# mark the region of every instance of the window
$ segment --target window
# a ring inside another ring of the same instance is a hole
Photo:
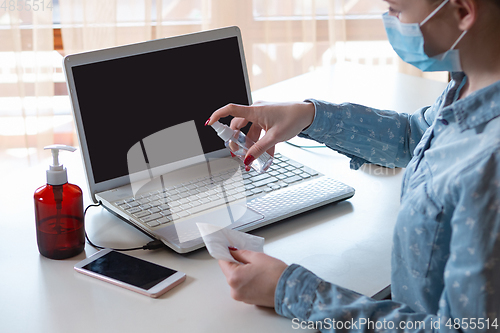
[[[76,145],[69,101],[62,69],[62,57],[71,47],[63,43],[61,29],[69,26],[82,32],[95,22],[112,27],[116,36],[113,40],[114,45],[189,33],[222,26],[239,25],[242,30],[246,56],[253,90],[296,76],[322,65],[329,65],[336,59],[397,68],[396,56],[387,41],[380,15],[387,10],[387,5],[381,0],[195,0],[116,0],[112,2],[85,1],[60,4],[59,0],[44,1],[44,5],[51,4],[48,28],[53,38],[53,46],[51,50],[38,51],[36,58],[33,50],[35,34],[31,14],[25,4],[43,0],[19,0],[25,9],[15,13],[0,8],[0,40],[12,40],[11,18],[18,18],[22,52],[12,52],[16,47],[0,42],[0,135],[10,148],[24,147],[41,147],[34,138],[41,133],[50,133],[49,143],[55,142]],[[45,83],[50,83],[51,89],[40,91],[39,81],[42,75],[46,77]],[[0,0],[0,4],[9,3],[14,1]],[[21,92],[19,82],[24,83]]]

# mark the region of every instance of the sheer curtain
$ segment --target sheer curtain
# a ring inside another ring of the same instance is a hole
[[[0,158],[10,163],[1,163],[0,167],[13,168],[12,161],[25,167],[49,156],[42,147],[54,143],[77,144],[72,123],[68,97],[64,95],[65,86],[61,65],[61,53],[68,54],[121,45],[233,25],[239,26],[242,32],[251,88],[255,90],[334,62],[339,59],[338,44],[345,39],[343,12],[345,0],[105,0],[53,0],[54,8],[28,8],[26,2],[9,2],[6,10],[0,12]],[[60,16],[63,51],[54,51],[55,16]]]
[[[335,44],[345,36],[337,30],[343,26],[338,22],[343,20],[342,0],[329,0],[328,13],[321,13],[327,16],[325,30],[321,32],[323,39],[319,41],[317,27],[317,9],[316,0],[162,0],[60,0],[62,33],[64,48],[66,54],[160,38],[235,25],[241,28],[252,90],[257,89],[312,70],[321,65],[334,62],[336,58]]]
[[[152,5],[152,0],[59,0],[62,36],[65,54],[69,54],[116,46],[149,40],[153,38],[151,21]]]
[[[0,152],[2,159],[8,154],[18,157],[23,157],[22,164],[27,160],[30,164],[42,158],[40,153],[45,145],[53,144],[54,113],[52,103],[52,99],[54,95],[54,63],[53,58],[54,48],[52,10],[20,10],[16,7],[10,8],[0,15],[0,84],[2,88],[0,92]],[[2,162],[3,167],[12,169],[12,165],[7,166]]]
[[[59,7],[49,10],[19,10],[13,5],[0,13],[0,159],[9,155],[31,162],[46,156],[42,151],[43,146],[56,142],[76,145],[68,97],[64,95],[65,84],[61,66],[61,56],[54,51],[54,33],[60,30],[53,25],[53,14],[59,18],[63,49],[60,53],[69,54],[234,25],[241,28],[252,91],[339,61],[348,61],[387,67],[404,73],[446,81],[446,73],[424,74],[399,60],[387,42],[379,15],[387,8],[382,0],[52,0]]]

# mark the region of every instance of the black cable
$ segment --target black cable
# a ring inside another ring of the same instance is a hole
[[[288,141],[286,141],[284,142],[292,146],[299,148],[326,148],[328,147],[324,145],[308,146],[298,145],[290,142]]]
[[[111,250],[123,252],[126,251],[141,250],[153,250],[158,249],[164,247],[163,241],[159,240],[154,240],[141,247],[130,248],[122,249],[110,248]],[[92,242],[88,236],[86,230],[85,232],[85,236],[88,243],[95,248],[100,249],[104,249],[108,247],[103,247],[95,244]],[[100,200],[98,204],[92,204],[86,207],[84,211],[84,218],[85,218],[87,210],[91,207],[98,207],[102,205],[101,201]]]

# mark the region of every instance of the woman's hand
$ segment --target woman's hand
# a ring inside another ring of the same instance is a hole
[[[244,250],[232,250],[231,253],[234,258],[243,264],[238,264],[221,260],[219,260],[219,264],[224,274],[231,289],[231,295],[235,300],[242,301],[246,303],[269,307],[274,307],[274,298],[276,286],[281,275],[287,266],[284,262],[263,253]]]
[[[235,117],[230,124],[232,129],[240,129],[247,125],[248,122],[253,122],[247,136],[256,143],[249,149],[245,158],[245,165],[250,165],[256,157],[269,150],[274,151],[274,147],[277,143],[291,139],[311,124],[314,119],[315,112],[315,108],[312,103],[302,102],[278,103],[257,102],[250,106],[245,106],[233,104],[226,105],[213,113],[205,125],[210,125],[221,118],[231,115]],[[266,134],[259,140],[260,135],[262,128]]]

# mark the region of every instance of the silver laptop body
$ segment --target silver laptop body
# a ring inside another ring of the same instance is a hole
[[[244,231],[248,231],[320,206],[352,197],[355,193],[353,188],[323,175],[284,156],[277,154],[271,167],[266,173],[245,172],[239,159],[232,157],[214,130],[203,125],[213,111],[229,103],[252,105],[251,94],[240,32],[236,26],[220,29],[65,56],[64,68],[89,189],[94,202],[101,201],[105,208],[154,238],[159,239],[176,252],[185,253],[205,246],[195,223],[203,222]],[[230,118],[220,120],[229,124]]]

